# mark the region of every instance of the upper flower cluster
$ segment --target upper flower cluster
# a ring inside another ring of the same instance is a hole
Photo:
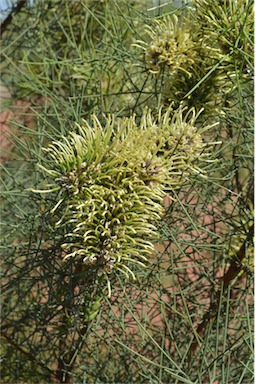
[[[167,16],[160,20],[154,20],[153,25],[146,27],[146,32],[152,40],[148,43],[140,40],[135,45],[141,48],[145,51],[145,57],[146,63],[151,72],[156,73],[160,72],[166,66],[171,74],[172,74],[179,70],[188,72],[190,67],[193,65],[196,57],[196,44],[192,37],[190,30],[184,25],[180,23],[176,15],[171,16]]]

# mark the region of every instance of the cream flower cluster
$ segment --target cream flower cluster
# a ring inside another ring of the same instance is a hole
[[[189,73],[189,68],[194,64],[196,57],[196,44],[192,37],[190,30],[184,25],[180,23],[176,15],[171,16],[166,16],[162,19],[154,21],[152,26],[146,26],[146,32],[151,40],[149,43],[139,40],[133,45],[137,46],[145,51],[145,58],[146,64],[150,71],[154,73],[160,72],[165,66],[172,75],[179,70]]]
[[[37,192],[58,192],[57,201],[51,213],[57,212],[61,218],[56,224],[56,228],[63,227],[66,232],[62,247],[66,253],[65,259],[73,257],[83,263],[86,268],[92,268],[97,274],[106,276],[114,270],[135,278],[135,274],[129,266],[133,263],[143,266],[153,249],[153,241],[158,237],[157,222],[161,219],[163,211],[162,201],[167,189],[170,190],[180,184],[194,169],[192,162],[200,156],[206,146],[195,124],[197,116],[194,110],[188,111],[181,108],[173,113],[171,106],[166,113],[154,117],[149,110],[145,110],[138,124],[136,116],[118,119],[114,116],[109,116],[104,127],[95,115],[91,116],[92,124],[85,120],[72,132],[61,140],[52,142],[46,150],[49,159],[47,165],[40,165],[51,177],[53,181],[46,190]]]

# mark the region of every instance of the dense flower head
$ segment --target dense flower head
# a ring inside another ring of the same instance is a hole
[[[194,109],[185,113],[185,107],[173,112],[170,106],[167,112],[154,118],[150,110],[145,110],[138,125],[135,114],[129,118],[118,118],[109,115],[104,128],[95,115],[91,116],[92,125],[86,120],[66,137],[59,141],[52,142],[46,150],[49,156],[48,167],[41,166],[54,180],[49,189],[43,192],[58,191],[57,202],[51,212],[62,212],[61,219],[56,223],[56,227],[62,227],[66,230],[65,239],[62,246],[66,254],[65,259],[73,257],[81,261],[85,267],[95,268],[97,274],[107,276],[113,269],[136,278],[130,267],[130,263],[135,263],[143,266],[153,248],[152,240],[158,238],[157,224],[163,213],[162,201],[166,191],[175,188],[194,170],[193,160],[200,156],[206,145],[203,141],[200,133],[195,126],[196,115]]]
[[[171,16],[166,16],[162,19],[154,21],[153,26],[146,26],[146,32],[152,40],[148,43],[144,41],[138,41],[135,45],[141,48],[145,51],[145,58],[147,66],[151,72],[156,73],[160,72],[166,66],[171,74],[172,74],[179,70],[183,71],[188,73],[189,69],[194,63],[196,55],[196,44],[192,37],[189,29],[185,25],[180,23],[176,15]]]
[[[142,63],[143,67],[153,75],[156,81],[155,86],[159,83],[162,104],[167,106],[174,101],[177,108],[180,103],[185,103],[190,108],[194,106],[197,109],[203,108],[205,113],[213,111],[215,114],[215,108],[222,105],[223,99],[222,94],[229,90],[229,82],[226,75],[222,76],[221,70],[217,70],[219,61],[223,59],[223,53],[214,33],[210,29],[204,30],[199,24],[193,9],[189,9],[186,14],[163,15],[159,18],[152,20],[148,26],[147,24],[144,28],[146,34],[142,40],[137,40],[133,45],[143,51],[143,58]]]

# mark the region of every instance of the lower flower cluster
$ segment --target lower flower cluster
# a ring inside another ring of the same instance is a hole
[[[127,277],[136,277],[130,266],[133,263],[143,266],[154,249],[152,241],[158,237],[157,222],[161,219],[163,212],[162,200],[167,190],[171,190],[181,183],[196,167],[192,162],[200,156],[206,146],[199,131],[195,126],[196,115],[194,109],[187,112],[181,108],[173,113],[171,106],[166,113],[153,117],[151,111],[145,110],[138,125],[135,117],[118,119],[114,116],[108,117],[104,128],[95,115],[91,116],[92,125],[85,121],[66,137],[59,141],[52,142],[46,150],[49,159],[47,166],[40,165],[53,180],[48,189],[34,192],[58,192],[56,204],[51,212],[60,212],[61,219],[56,223],[56,227],[65,227],[65,242],[61,245],[66,253],[65,259],[73,257],[81,261],[85,267],[93,269],[97,274],[106,276],[114,270],[122,273]]]

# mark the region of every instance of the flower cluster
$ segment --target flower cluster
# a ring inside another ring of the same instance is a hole
[[[117,119],[114,115],[107,118],[105,128],[94,114],[91,118],[92,126],[86,120],[61,141],[52,142],[46,150],[50,159],[49,167],[40,166],[55,180],[45,192],[58,191],[57,202],[51,212],[61,212],[61,218],[55,225],[66,229],[65,241],[62,246],[66,253],[65,259],[73,257],[83,262],[85,266],[95,268],[97,274],[107,276],[113,269],[121,272],[125,275],[135,277],[129,265],[135,263],[143,266],[153,248],[152,240],[157,238],[157,224],[163,213],[162,200],[166,191],[180,184],[195,167],[192,162],[200,156],[206,145],[202,140],[201,135],[195,126],[196,115],[194,109],[185,113],[185,108],[181,108],[173,113],[170,106],[167,112],[154,118],[149,110],[145,110],[138,126],[135,115],[128,118]]]
[[[174,15],[163,16],[159,19],[153,20],[150,25],[145,26],[145,31],[148,37],[143,40],[138,40],[133,45],[144,51],[144,65],[147,70],[158,77],[158,75],[162,75],[160,83],[160,90],[162,103],[167,106],[174,101],[176,107],[183,101],[190,109],[194,106],[198,109],[203,108],[205,114],[209,111],[214,114],[217,107],[222,104],[222,92],[228,90],[226,76],[222,76],[221,70],[216,70],[219,60],[223,60],[223,53],[214,34],[210,29],[206,30],[201,30],[194,11],[190,9],[186,16],[182,13],[180,16]]]
[[[146,32],[152,40],[148,43],[139,40],[135,45],[141,48],[145,51],[145,57],[146,63],[151,72],[156,73],[160,72],[164,67],[168,67],[169,72],[173,74],[178,70],[188,73],[190,68],[194,63],[196,53],[195,49],[196,45],[187,26],[180,24],[177,15],[167,16],[160,20],[155,20],[152,26],[146,26]]]

